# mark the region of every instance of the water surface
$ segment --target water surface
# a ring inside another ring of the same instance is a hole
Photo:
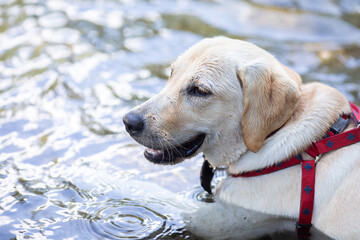
[[[187,48],[201,39],[218,35],[223,35],[252,42],[269,51],[281,61],[301,74],[304,82],[320,81],[336,88],[352,101],[360,104],[360,2],[356,0],[308,0],[302,1],[236,0],[185,0],[179,1],[142,0],[104,1],[56,0],[47,1],[25,0],[1,0],[0,8],[0,239],[194,239],[185,229],[180,215],[186,207],[186,201],[207,201],[200,187],[198,177],[202,158],[198,156],[176,166],[156,166],[144,160],[142,147],[135,143],[124,131],[122,117],[128,110],[159,92],[166,82],[170,63]]]

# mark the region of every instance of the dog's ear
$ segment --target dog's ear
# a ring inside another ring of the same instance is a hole
[[[244,107],[241,123],[244,142],[249,150],[253,152],[257,152],[261,148],[266,137],[279,128],[289,119],[298,105],[300,98],[300,89],[301,79],[298,74],[289,69],[277,64],[277,70],[264,60],[260,59],[241,67],[237,67],[237,76],[243,89]]]

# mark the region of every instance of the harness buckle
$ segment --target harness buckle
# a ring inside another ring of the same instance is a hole
[[[302,224],[298,222],[297,221],[295,225],[297,230],[305,230],[303,229],[309,230],[312,226],[311,222],[310,224]]]
[[[316,156],[315,160],[315,164],[317,164],[320,159],[321,159],[322,155],[323,154],[320,154]]]
[[[347,127],[349,122],[349,118],[344,119],[343,117],[340,117],[330,128],[331,131],[336,135],[340,133]]]

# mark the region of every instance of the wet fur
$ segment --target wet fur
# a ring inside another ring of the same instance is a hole
[[[192,47],[177,59],[173,65],[173,73],[164,89],[157,96],[133,110],[145,116],[146,128],[144,135],[134,138],[143,145],[165,149],[185,141],[201,131],[207,134],[204,144],[199,150],[204,153],[213,167],[228,166],[230,174],[254,170],[275,164],[303,151],[314,141],[320,139],[341,114],[350,114],[349,102],[339,91],[320,83],[301,84],[301,79],[295,72],[279,63],[272,55],[250,43],[221,37],[206,39]],[[227,178],[216,187],[216,204],[203,206],[198,209],[196,215],[188,216],[188,226],[195,234],[208,238],[244,238],[260,236],[265,233],[286,230],[292,231],[299,214],[301,166],[296,166],[272,174],[251,178]],[[315,201],[313,224],[315,228],[336,239],[360,239],[360,229],[357,224],[360,214],[360,144],[355,144],[326,154],[317,165]],[[186,91],[191,84],[202,84],[212,91],[212,95],[204,98],[189,96]]]

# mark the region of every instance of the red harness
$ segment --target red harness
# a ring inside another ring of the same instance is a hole
[[[322,154],[359,142],[360,142],[360,110],[356,105],[350,102],[350,106],[352,111],[352,117],[358,127],[345,132],[339,133],[335,131],[327,131],[327,137],[312,144],[305,152],[315,159],[311,160],[303,160],[300,154],[285,161],[275,165],[259,170],[229,175],[232,177],[253,177],[271,173],[283,169],[299,164],[302,164],[302,171],[301,196],[299,220],[296,224],[297,233],[299,238],[308,238],[310,234],[311,223],[314,203],[315,181],[315,167]],[[348,116],[343,116],[342,119],[348,119]]]

